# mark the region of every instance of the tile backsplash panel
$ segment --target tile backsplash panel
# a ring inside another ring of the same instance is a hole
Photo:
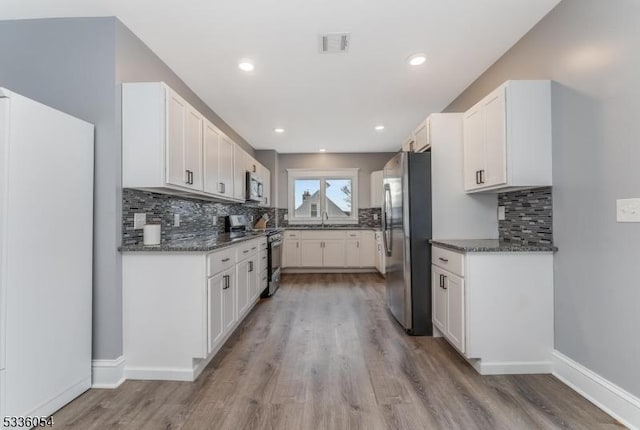
[[[530,244],[553,244],[552,187],[543,187],[534,189],[501,193],[498,197],[499,205],[505,207],[505,220],[499,221],[499,240]]]
[[[366,208],[364,209],[359,209],[359,221],[358,226],[362,227],[381,228],[381,208]],[[288,211],[287,209],[277,209],[278,223],[278,227],[286,227],[290,224],[284,218]],[[374,220],[374,215],[377,215],[377,220]],[[296,223],[296,227],[300,227],[302,226]]]
[[[223,233],[225,228],[225,216],[232,214],[244,214],[255,221],[265,213],[269,214],[270,220],[267,226],[271,227],[275,226],[275,209],[271,208],[252,207],[242,204],[212,202],[130,189],[123,189],[123,209],[122,216],[123,230],[122,245],[133,245],[143,243],[143,229],[133,230],[134,213],[146,213],[146,223],[161,223],[161,242],[179,239],[185,239],[203,235],[210,235]],[[180,227],[174,227],[174,214],[180,214]],[[217,224],[213,225],[213,215],[218,217]]]

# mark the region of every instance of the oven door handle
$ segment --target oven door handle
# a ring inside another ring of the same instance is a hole
[[[272,242],[269,244],[271,248],[282,245],[282,240],[278,240],[273,242]]]

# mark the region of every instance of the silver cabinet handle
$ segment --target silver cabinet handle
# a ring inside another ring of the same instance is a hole
[[[359,241],[357,241],[357,248],[361,247],[360,246]]]
[[[450,260],[447,259],[442,257],[439,257],[439,261],[440,260],[446,263]]]
[[[247,271],[252,272],[253,272],[253,261],[249,261],[249,270]]]
[[[190,172],[189,170],[185,170],[186,179],[184,179],[184,181],[186,184],[190,184]]]
[[[249,250],[244,250],[243,253],[245,253],[245,254],[249,252]]]
[[[225,262],[231,261],[230,260],[230,258],[225,258],[220,261],[224,263]]]
[[[299,242],[296,242],[296,248],[299,248]]]

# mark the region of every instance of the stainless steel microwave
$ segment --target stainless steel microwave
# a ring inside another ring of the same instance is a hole
[[[263,202],[263,195],[264,197],[263,188],[263,184],[260,179],[255,173],[251,172],[246,172],[246,200],[253,202]]]

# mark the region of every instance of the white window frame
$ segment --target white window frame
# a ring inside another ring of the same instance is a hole
[[[326,200],[325,193],[326,186],[325,179],[350,179],[352,182],[351,216],[347,218],[333,219],[329,218],[324,220],[324,224],[337,225],[335,224],[350,225],[359,224],[358,185],[359,168],[343,168],[341,169],[326,170],[308,169],[287,169],[288,177],[288,224],[301,224],[318,225],[323,223],[322,217],[325,212],[325,204]],[[294,184],[297,179],[320,179],[320,194],[321,196],[319,209],[320,219],[315,218],[295,217],[295,203]]]

